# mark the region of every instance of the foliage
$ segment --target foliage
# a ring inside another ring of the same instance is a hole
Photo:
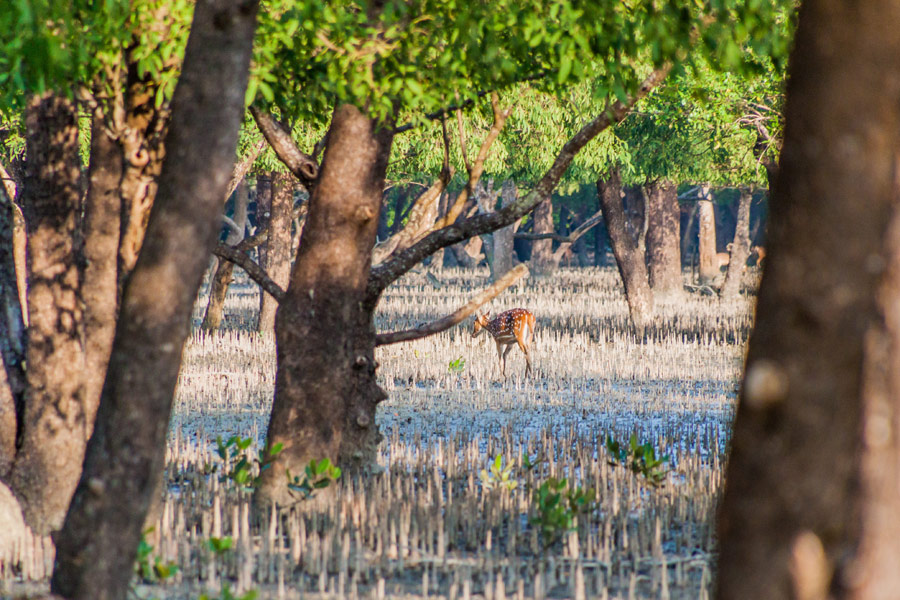
[[[512,464],[509,460],[504,468],[503,463],[503,456],[498,453],[488,470],[482,469],[479,475],[482,485],[485,490],[499,489],[511,491],[518,487],[518,483],[512,476]]]
[[[612,458],[609,464],[616,466],[622,465],[630,469],[633,473],[642,475],[648,482],[655,486],[661,484],[669,473],[666,464],[669,460],[669,455],[664,455],[657,459],[654,447],[648,442],[641,445],[638,441],[637,435],[633,433],[627,445],[621,444],[611,436],[607,436],[606,447]]]
[[[221,481],[232,481],[240,491],[250,492],[260,485],[262,472],[269,468],[284,447],[280,442],[267,449],[261,449],[256,457],[252,456],[248,450],[254,439],[250,437],[242,439],[238,436],[233,436],[223,443],[221,436],[217,436],[216,441],[218,455],[223,462],[223,473],[220,477]],[[218,466],[212,467],[215,471]]]
[[[744,68],[742,47],[750,47],[761,54],[786,54],[787,47],[777,23],[791,3],[728,0],[710,5],[683,0],[663,2],[638,0],[622,3],[591,3],[569,0],[526,2],[503,0],[487,3],[444,0],[388,1],[377,5],[359,0],[318,1],[270,0],[263,4],[248,99],[285,108],[289,114],[324,121],[332,105],[346,101],[367,109],[377,117],[400,115],[415,120],[452,102],[476,101],[479,91],[502,89],[529,79],[538,90],[557,93],[578,82],[594,77],[591,92],[596,99],[622,98],[637,85],[641,68],[684,58],[692,44],[723,69]]]
[[[448,366],[448,371],[451,373],[461,373],[465,368],[465,359],[461,356],[456,359],[450,360]]]
[[[530,523],[539,527],[545,548],[556,542],[566,533],[575,529],[578,514],[588,512],[594,508],[594,490],[579,487],[571,488],[566,478],[559,479],[551,477],[543,482],[531,493],[536,509],[536,515],[530,519]]]
[[[122,65],[124,61],[134,65],[136,78],[153,83],[154,101],[157,107],[170,99],[179,73],[194,3],[189,0],[106,0],[100,2],[69,2],[62,0],[10,0],[0,12],[0,113],[21,109],[25,96],[49,90],[71,94],[77,89],[92,88],[103,97],[113,97],[123,83]]]
[[[234,543],[232,536],[224,536],[222,537],[211,537],[207,540],[206,545],[207,549],[213,553],[217,557],[222,557],[233,549]]]
[[[332,464],[331,460],[327,457],[318,461],[314,459],[306,466],[304,476],[292,475],[289,469],[287,473],[288,489],[303,500],[309,500],[317,490],[326,488],[341,477],[341,469]]]
[[[172,562],[164,563],[158,556],[154,556],[154,547],[146,541],[146,535],[153,532],[154,528],[150,527],[142,532],[141,538],[137,550],[137,555],[135,565],[135,571],[138,577],[144,582],[153,583],[165,581],[175,575],[179,569],[176,563]]]

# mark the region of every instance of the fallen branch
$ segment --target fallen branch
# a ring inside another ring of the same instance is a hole
[[[246,250],[261,243],[268,233],[264,231],[244,240],[235,247],[219,242],[212,252],[221,259],[231,262],[240,267],[247,273],[249,277],[280,303],[285,298],[285,291],[275,282],[270,278],[266,272],[245,253]]]
[[[407,330],[376,335],[376,346],[385,345],[424,338],[446,330],[461,322],[473,314],[484,304],[492,300],[507,288],[528,274],[528,269],[524,264],[520,264],[508,272],[492,285],[481,292],[466,304],[451,314],[430,323]]]

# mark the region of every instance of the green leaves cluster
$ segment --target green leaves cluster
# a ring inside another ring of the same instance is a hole
[[[578,515],[592,510],[594,506],[594,491],[590,489],[583,489],[579,487],[570,487],[566,478],[557,479],[552,477],[542,482],[532,493],[536,513],[530,520],[531,524],[537,526],[540,530],[545,549],[557,541],[566,533],[575,529]]]
[[[163,562],[159,557],[154,555],[154,547],[146,540],[146,535],[153,532],[153,528],[151,527],[142,532],[141,538],[138,545],[135,566],[135,571],[138,578],[147,583],[155,583],[165,581],[177,574],[179,568],[177,564],[173,562]]]
[[[9,0],[0,11],[0,115],[20,110],[27,95],[48,90],[72,94],[82,85],[110,96],[122,85],[121,68],[126,62],[134,63],[138,79],[156,82],[156,105],[160,105],[170,97],[177,79],[193,11],[193,2],[189,0],[102,0],[97,2],[58,0]]]
[[[234,435],[224,442],[220,436],[216,437],[217,454],[223,462],[221,481],[231,481],[240,491],[251,492],[260,485],[262,473],[268,469],[283,449],[283,444],[277,443],[267,449],[259,450],[258,456],[254,456],[248,451],[253,442],[253,437],[243,438]],[[212,468],[217,471],[218,464]]]
[[[627,445],[621,444],[611,436],[607,436],[606,448],[612,458],[610,464],[614,466],[624,466],[636,474],[642,475],[648,482],[655,486],[660,485],[666,478],[668,471],[666,464],[669,460],[669,455],[663,455],[657,459],[654,447],[649,442],[642,444],[638,442],[637,434],[632,434]]]
[[[781,42],[770,41],[780,5],[768,0],[749,3],[725,0],[709,4],[685,0],[608,2],[584,2],[579,0],[466,2],[455,0],[389,0],[376,10],[373,3],[357,0],[315,1],[267,0],[263,5],[249,97],[288,109],[290,115],[325,119],[334,103],[350,102],[382,117],[404,113],[416,118],[454,102],[474,101],[480,91],[505,88],[528,79],[539,90],[557,93],[580,81],[591,80],[594,98],[624,98],[636,85],[645,67],[685,59],[694,43],[730,68],[744,56],[739,50],[748,44],[775,51]]]
[[[292,475],[291,470],[287,470],[288,489],[302,500],[308,500],[319,490],[326,488],[337,481],[341,476],[341,469],[335,466],[328,457],[318,460],[313,459],[305,468],[303,475]]]

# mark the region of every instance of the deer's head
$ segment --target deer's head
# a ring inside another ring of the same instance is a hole
[[[489,320],[489,313],[477,313],[473,324],[472,337],[476,337],[487,327]]]

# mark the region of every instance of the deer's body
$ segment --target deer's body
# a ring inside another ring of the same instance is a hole
[[[502,372],[505,376],[506,357],[515,345],[519,346],[526,358],[526,377],[531,370],[530,354],[529,350],[535,328],[535,317],[530,311],[519,308],[515,308],[502,313],[490,321],[487,314],[477,316],[473,326],[472,336],[477,337],[484,329],[490,333],[496,344]]]

